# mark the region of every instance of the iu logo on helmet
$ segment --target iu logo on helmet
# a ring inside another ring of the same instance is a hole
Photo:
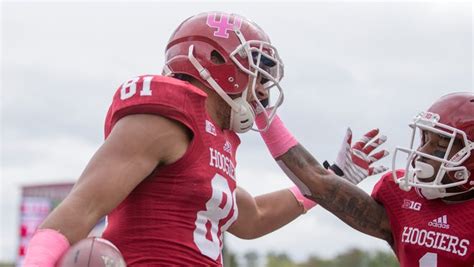
[[[230,19],[231,15],[226,14],[222,13],[220,14],[220,18],[218,21],[216,13],[211,13],[213,14],[208,14],[207,19],[207,24],[209,27],[216,28],[216,31],[214,32],[214,36],[224,38],[228,38],[229,36],[228,31],[230,30],[234,30],[234,28],[239,29],[241,28],[242,20],[242,19],[236,16],[232,16],[233,20],[231,24]]]

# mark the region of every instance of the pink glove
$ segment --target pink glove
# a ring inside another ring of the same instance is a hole
[[[329,167],[335,172],[335,173],[352,183],[357,184],[369,176],[384,172],[389,169],[382,165],[374,167],[371,165],[390,154],[388,151],[384,150],[371,154],[372,151],[387,140],[386,136],[382,135],[378,138],[379,129],[374,129],[365,134],[362,138],[351,147],[352,133],[351,129],[348,128],[341,148],[337,156],[336,163]],[[324,166],[329,166],[326,162]]]
[[[293,194],[300,205],[301,206],[303,207],[305,213],[312,208],[317,205],[317,203],[305,197],[298,188],[299,187],[295,186],[290,188],[289,189]]]
[[[39,231],[38,229],[29,242],[23,267],[54,267],[56,263],[62,255],[70,246],[69,242],[66,237],[57,231],[50,229],[40,229]]]

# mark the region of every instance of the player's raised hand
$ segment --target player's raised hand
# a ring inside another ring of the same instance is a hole
[[[368,177],[388,170],[385,166],[380,165],[374,166],[375,163],[390,153],[386,150],[381,150],[377,152],[372,152],[387,140],[386,136],[382,135],[378,136],[380,130],[376,129],[373,129],[367,133],[357,142],[351,147],[352,137],[352,132],[350,128],[348,128],[341,147],[336,159],[336,163],[329,167],[334,171],[334,172],[352,183],[356,184]]]

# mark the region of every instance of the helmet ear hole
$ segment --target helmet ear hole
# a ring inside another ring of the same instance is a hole
[[[211,62],[217,65],[220,65],[225,63],[225,59],[224,58],[217,50],[213,50],[211,53]]]
[[[176,73],[171,77],[173,77],[180,80],[190,82],[193,80],[193,77],[189,75],[180,73]]]

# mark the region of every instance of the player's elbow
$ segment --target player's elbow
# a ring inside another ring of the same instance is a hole
[[[229,228],[228,232],[239,238],[247,240],[255,239],[263,236],[270,232],[265,230],[265,227],[263,227],[263,220],[260,219],[262,218],[255,218],[252,220],[251,218],[247,218],[246,222],[243,224],[238,224],[233,227]]]
[[[253,229],[246,229],[246,230],[230,232],[229,230],[229,232],[235,236],[241,239],[249,240],[258,238],[264,235],[259,233]]]
[[[110,208],[106,205],[105,206],[105,201],[101,201],[96,198],[88,198],[84,197],[79,194],[70,194],[69,201],[71,208],[75,210],[74,212],[77,216],[82,218],[82,221],[87,222],[94,224],[109,212]]]

